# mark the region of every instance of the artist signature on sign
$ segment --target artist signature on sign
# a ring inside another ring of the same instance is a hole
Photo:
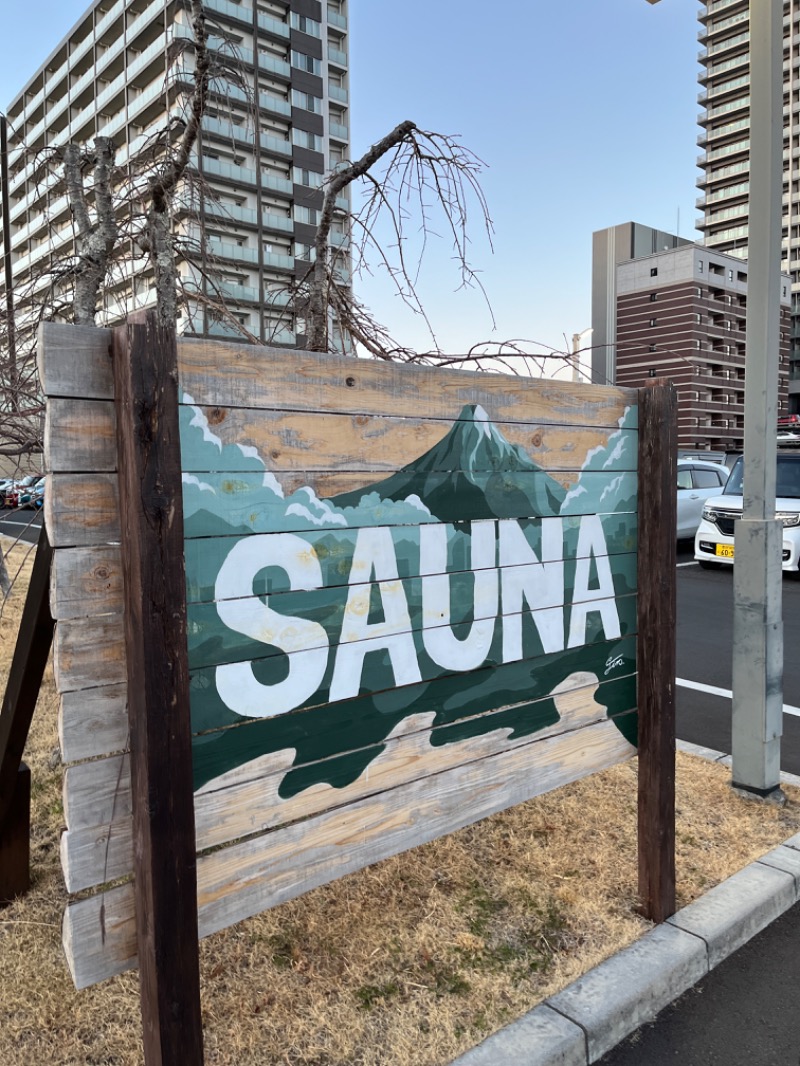
[[[606,662],[605,677],[614,669],[623,665],[624,660],[624,656],[620,654],[609,656]]]

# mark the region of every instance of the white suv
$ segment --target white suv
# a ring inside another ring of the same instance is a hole
[[[711,568],[723,564],[733,565],[734,559],[734,521],[741,517],[743,504],[742,495],[743,457],[736,460],[721,496],[709,499],[703,508],[702,519],[695,537],[695,558],[703,568]],[[800,451],[779,451],[777,456],[776,517],[783,522],[782,566],[784,571],[797,572],[800,567]]]

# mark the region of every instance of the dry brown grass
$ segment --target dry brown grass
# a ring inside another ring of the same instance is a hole
[[[269,1064],[425,1066],[444,1063],[634,939],[649,927],[636,913],[636,764],[625,764],[344,879],[208,939],[200,945],[207,1063],[246,1066]],[[33,773],[32,849],[33,887],[27,896],[0,912],[0,1062],[15,1066],[106,1066],[141,1063],[137,976],[131,973],[80,993],[73,989],[60,948],[60,921],[66,898],[60,874],[57,843],[62,826],[61,772],[51,758],[57,745],[55,693],[49,676],[40,698],[26,756]],[[800,794],[793,792],[785,810],[748,803],[731,794],[726,770],[686,756],[678,756],[678,889],[680,906],[800,829]],[[22,602],[22,584],[0,618],[0,679],[7,674]]]

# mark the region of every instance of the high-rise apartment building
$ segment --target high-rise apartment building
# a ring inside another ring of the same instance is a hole
[[[703,233],[705,246],[744,260],[748,257],[749,142],[749,0],[709,0],[701,6],[699,40],[704,49],[699,54],[701,91],[698,100],[704,109],[698,119],[703,131],[697,140],[703,151],[697,162],[704,172],[697,184],[703,192],[696,204],[704,213],[696,224]],[[793,412],[800,411],[800,4],[795,0],[784,0],[784,97],[783,270],[791,275],[791,301],[789,406]]]
[[[226,311],[260,341],[292,345],[303,340],[304,324],[289,303],[288,283],[308,272],[321,202],[323,175],[349,154],[347,0],[205,0],[212,48],[233,57],[249,90],[215,79],[192,164],[210,193],[187,193],[176,201],[175,230],[190,245],[204,232],[226,303]],[[181,44],[192,38],[188,6],[183,0],[96,0],[8,107],[11,176],[9,220],[14,287],[20,316],[44,299],[53,279],[42,276],[50,264],[74,253],[74,231],[64,188],[57,174],[42,172],[40,151],[70,142],[91,143],[95,135],[114,138],[117,165],[134,168],[140,151],[181,112],[181,97],[191,88],[192,52]],[[155,301],[147,261],[140,254],[135,266],[117,270],[104,295],[99,320],[109,322]],[[180,331],[208,335],[231,333],[230,321],[210,313],[199,299],[179,323]],[[340,277],[347,284],[348,200],[343,197],[331,240],[344,252]],[[179,268],[188,292],[208,290],[203,270],[185,260]],[[137,252],[131,243],[129,265]]]
[[[679,447],[694,450],[737,451],[743,448],[745,355],[748,265],[740,259],[633,222],[594,233],[592,338],[595,382],[603,372],[621,386],[642,387],[652,377],[668,378],[675,386],[677,394]],[[786,412],[791,278],[781,275],[781,358],[779,380],[779,410]]]

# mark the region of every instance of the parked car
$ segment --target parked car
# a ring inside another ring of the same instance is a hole
[[[683,458],[678,460],[677,469],[677,539],[694,537],[700,523],[704,505],[709,498],[719,495],[728,478],[729,471],[723,464],[702,460]]]
[[[6,491],[4,504],[8,507],[17,507],[21,505],[25,505],[23,501],[27,502],[30,498],[31,492],[36,484],[42,480],[43,475],[29,475],[14,482],[10,489]]]
[[[695,558],[704,569],[734,564],[734,522],[742,516],[743,502],[743,458],[739,456],[733,467],[722,494],[707,500],[695,538]],[[776,517],[783,522],[782,565],[784,571],[797,573],[800,568],[800,450],[779,449],[777,456]]]
[[[17,503],[18,507],[36,507],[41,506],[45,481],[44,476],[39,476],[33,484],[18,488]]]

